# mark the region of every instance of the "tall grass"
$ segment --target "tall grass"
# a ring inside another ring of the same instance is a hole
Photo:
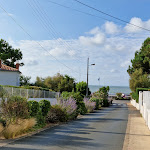
[[[7,139],[13,138],[26,132],[26,131],[34,126],[35,126],[36,122],[35,118],[31,118],[29,119],[20,119],[16,121],[18,122],[12,123],[10,124],[5,127],[3,132],[3,136]]]

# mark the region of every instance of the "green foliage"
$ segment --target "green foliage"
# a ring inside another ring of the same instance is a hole
[[[83,95],[85,96],[86,94],[87,83],[83,81],[81,82],[80,82],[76,84],[76,88],[77,92],[79,92]],[[91,93],[91,92],[88,87],[88,95],[92,94]]]
[[[31,100],[33,101],[28,101],[28,106],[29,112],[31,117],[36,117],[37,113],[38,115],[39,109],[39,103],[37,101]]]
[[[61,95],[63,99],[67,99],[66,100],[71,97],[75,99],[76,101],[76,103],[78,107],[77,108],[77,112],[80,114],[85,114],[87,111],[85,105],[83,101],[83,94],[82,97],[80,92],[76,92],[72,91],[74,92],[62,92],[62,95]]]
[[[104,107],[109,106],[108,98],[109,86],[105,87],[103,87],[99,89],[100,90],[92,94],[92,98],[90,98],[91,101],[95,101],[96,103],[96,109],[100,109],[98,108],[102,106]]]
[[[130,87],[133,92],[136,92],[136,88],[141,87],[141,88],[144,87],[142,88],[150,87],[150,81],[149,77],[150,71],[150,38],[147,38],[142,45],[141,49],[140,50],[135,52],[135,56],[134,59],[131,60],[132,66],[129,66],[128,70],[126,71],[129,73],[130,77]]]
[[[134,100],[136,100],[137,104],[139,101],[139,91],[149,91],[150,89],[150,88],[138,88],[137,87],[136,92],[132,92],[131,95]]]
[[[77,108],[77,113],[83,115],[87,113],[87,108],[86,110],[85,103],[83,101],[80,101],[76,102],[76,103],[78,107]]]
[[[109,105],[109,104],[108,100],[103,100],[103,107],[108,107]]]
[[[122,98],[122,93],[116,93],[117,98]]]
[[[27,99],[25,98],[23,98],[19,96],[11,96],[6,98],[8,99],[7,100],[3,99],[2,98],[1,105],[1,114],[3,119],[7,121],[6,122],[10,123],[18,119],[19,118],[20,118],[24,119],[29,117],[28,108]]]
[[[0,42],[0,59],[2,59],[4,64],[5,64],[7,65],[15,68],[15,65],[16,61],[21,60],[23,56],[21,51],[19,50],[21,49],[15,49],[11,47],[13,46],[8,45],[10,44],[5,41],[6,40],[1,39]],[[20,63],[20,65],[25,65],[22,63]]]
[[[71,92],[75,87],[75,79],[67,75],[64,76],[59,73],[56,73],[58,74],[52,77],[48,77],[44,78],[37,77],[36,80],[35,85],[38,86],[45,88],[48,88],[53,90],[54,91],[62,92],[65,91]]]
[[[21,75],[20,78],[20,86],[29,86],[30,85],[30,81],[31,77]]]
[[[90,99],[91,102],[96,102],[96,106],[95,109],[98,110],[101,106],[101,102],[98,98],[92,97]]]
[[[67,120],[67,115],[65,111],[58,105],[53,105],[55,106],[52,106],[46,117],[46,121],[47,123],[60,122],[58,121],[62,122],[66,122]]]
[[[130,89],[134,92],[136,92],[136,88],[146,88],[150,87],[150,79],[148,78],[148,74],[145,73],[144,75],[143,72],[141,68],[137,70],[136,68],[135,72],[130,75],[130,80],[129,81],[130,85]]]
[[[46,100],[43,100],[39,101],[39,106],[43,116],[45,117],[48,113],[49,109],[50,111],[51,104],[50,106],[50,101]]]
[[[43,127],[43,125],[44,127],[46,123],[45,116],[44,118],[43,114],[41,110],[39,110],[36,115],[37,126]]]

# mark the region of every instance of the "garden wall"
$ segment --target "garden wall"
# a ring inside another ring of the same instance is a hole
[[[150,130],[150,91],[142,91],[144,92],[140,91],[139,92],[139,103],[138,103],[134,100],[132,98],[131,103],[131,104],[139,110],[140,110],[140,112],[146,123],[146,124]]]

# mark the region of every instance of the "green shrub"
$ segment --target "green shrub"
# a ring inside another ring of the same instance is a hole
[[[55,106],[52,106],[46,117],[46,121],[47,123],[62,122],[66,122],[67,120],[67,115],[65,111],[58,105],[53,105]]]
[[[102,106],[104,107],[108,107],[109,105],[109,104],[108,100],[103,100],[103,102]]]
[[[85,115],[83,114],[87,113],[87,108],[86,110],[85,103],[82,101],[80,101],[76,103],[78,107],[77,108],[77,112],[82,115]]]
[[[39,101],[39,106],[43,116],[45,117],[48,113],[49,109],[50,111],[51,104],[50,106],[50,101],[46,100],[43,100]]]
[[[96,102],[96,106],[95,109],[98,110],[100,106],[100,100],[96,98],[90,98],[91,103],[92,102]]]
[[[39,103],[37,101],[31,100],[33,101],[28,101],[28,106],[29,112],[31,117],[36,117],[37,114],[39,110]]]
[[[36,117],[37,125],[38,126],[42,127],[45,126],[46,123],[44,122],[46,121],[44,116],[43,115],[42,111],[40,109],[37,113]]]
[[[150,89],[150,88],[138,88],[137,87],[136,92],[132,92],[131,95],[131,96],[135,101],[136,99],[137,104],[139,101],[139,91],[149,91]]]
[[[117,98],[122,98],[122,93],[116,93]]]

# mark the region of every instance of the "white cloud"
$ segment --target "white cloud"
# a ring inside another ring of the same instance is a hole
[[[139,27],[145,28],[149,29],[150,31],[150,20],[144,21],[141,20],[141,18],[133,17],[132,19],[131,17],[130,23],[132,23],[130,24],[127,24],[124,28],[126,32],[131,33],[136,33],[141,32],[144,30],[140,28],[139,29]],[[133,24],[135,24],[133,25],[130,25]],[[135,27],[138,26],[140,26],[138,27]],[[133,26],[135,25],[137,25],[135,26]]]
[[[106,24],[103,25],[92,29],[85,34],[76,39],[67,40],[63,39],[51,40],[33,41],[27,40],[23,40],[16,42],[11,38],[9,40],[13,47],[16,47],[21,49],[23,53],[23,61],[26,66],[20,67],[23,74],[31,76],[34,80],[36,76],[40,76],[44,77],[53,75],[60,71],[60,73],[64,74],[68,74],[72,76],[78,80],[79,79],[86,81],[86,65],[87,57],[90,56],[90,63],[95,63],[96,65],[90,68],[90,77],[89,84],[97,84],[97,77],[104,77],[107,85],[112,84],[116,82],[121,85],[128,85],[128,79],[127,68],[130,63],[130,61],[134,56],[134,52],[139,49],[146,37],[141,31],[142,36],[128,37],[129,34],[126,32],[124,32],[124,27],[119,27],[119,33],[122,32],[122,35],[116,34],[117,30],[116,29],[109,31],[101,30]],[[49,55],[49,53],[58,59],[59,62]],[[64,66],[63,64],[67,65],[71,70]],[[81,76],[80,74],[76,72],[81,72]],[[122,80],[123,77],[126,81]],[[43,48],[38,45],[40,44]],[[46,49],[47,51],[43,50]]]
[[[104,25],[105,32],[109,34],[114,34],[119,32],[119,28],[115,23],[107,21]]]
[[[99,28],[97,27],[95,28],[94,28],[90,31],[87,33],[91,35],[89,36],[80,36],[79,39],[80,43],[84,45],[88,45],[86,46],[90,45],[97,46],[102,45],[105,41],[105,34],[101,32]]]

